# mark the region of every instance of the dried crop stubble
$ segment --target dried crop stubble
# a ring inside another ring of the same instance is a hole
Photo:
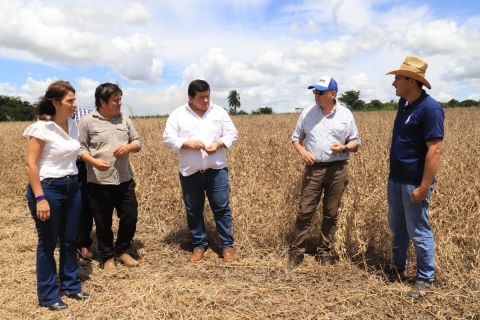
[[[0,206],[4,223],[0,224],[1,265],[0,318],[83,318],[116,319],[191,318],[376,318],[405,318],[472,317],[479,314],[478,298],[479,288],[479,181],[478,152],[472,145],[479,133],[480,109],[447,110],[445,149],[431,208],[432,224],[437,241],[436,256],[440,290],[420,302],[414,303],[405,296],[408,286],[404,284],[387,284],[378,268],[390,258],[390,236],[386,221],[386,206],[385,193],[390,135],[394,112],[354,113],[362,138],[362,150],[349,161],[350,182],[342,202],[336,247],[342,261],[335,267],[321,267],[309,255],[301,266],[293,272],[285,272],[286,251],[291,235],[297,207],[303,166],[288,140],[299,115],[245,116],[233,117],[241,138],[229,152],[229,157],[235,237],[240,258],[238,263],[226,267],[214,252],[208,251],[204,264],[196,265],[189,264],[189,238],[178,179],[176,154],[166,149],[160,141],[166,119],[135,119],[135,126],[143,137],[144,148],[140,154],[132,156],[140,207],[139,222],[134,248],[142,258],[142,265],[136,269],[119,268],[121,273],[115,278],[105,278],[96,264],[81,263],[85,290],[93,293],[92,299],[84,303],[71,303],[67,313],[53,314],[35,306],[35,257],[36,235],[26,207],[24,193],[26,179],[23,171],[24,143],[21,133],[28,123],[6,123],[0,125],[2,150],[0,154],[1,194]],[[212,215],[207,205],[206,215],[210,241],[214,250],[218,248]],[[318,239],[320,217],[317,213],[310,235],[313,243]],[[414,274],[414,260],[407,271]]]

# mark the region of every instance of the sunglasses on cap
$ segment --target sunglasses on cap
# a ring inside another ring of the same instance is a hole
[[[328,91],[329,90],[322,91],[315,89],[314,88],[313,93],[314,95],[318,95],[320,96],[324,94],[324,93]]]

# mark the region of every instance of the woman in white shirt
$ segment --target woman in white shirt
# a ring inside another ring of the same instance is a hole
[[[76,257],[76,246],[78,230],[79,217],[81,209],[81,198],[77,178],[76,160],[79,154],[78,129],[75,122],[72,118],[77,107],[74,88],[66,81],[55,81],[48,87],[45,96],[41,97],[37,105],[37,113],[40,120],[26,128],[23,134],[27,139],[26,170],[29,182],[27,189],[28,204],[37,229],[38,241],[36,261],[37,291],[40,306],[47,307],[51,310],[60,310],[68,307],[61,299],[61,295],[78,300],[88,299],[89,295],[82,292],[79,274],[79,268]],[[58,239],[60,243],[59,287],[57,283],[56,266],[54,252]]]

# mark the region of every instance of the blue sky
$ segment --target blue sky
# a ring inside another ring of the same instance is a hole
[[[280,1],[258,0],[204,0],[84,1],[52,0],[20,1],[13,0],[0,2],[0,94],[19,96],[33,103],[43,93],[50,82],[59,79],[69,80],[76,89],[80,106],[93,107],[93,91],[99,83],[110,81],[118,82],[124,90],[124,108],[137,114],[166,114],[185,102],[188,83],[195,78],[204,78],[211,84],[213,102],[226,107],[228,91],[235,89],[240,93],[242,108],[247,111],[269,105],[277,112],[286,112],[313,104],[313,97],[306,87],[323,75],[331,75],[339,82],[340,94],[347,90],[360,90],[362,99],[388,101],[396,98],[391,83],[394,76],[385,76],[386,72],[398,67],[406,55],[417,55],[428,62],[427,78],[432,85],[431,95],[438,100],[480,98],[480,6],[477,1],[316,0]]]

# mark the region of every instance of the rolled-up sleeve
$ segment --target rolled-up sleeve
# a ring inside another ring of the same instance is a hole
[[[362,144],[361,143],[359,132],[354,118],[353,115],[351,117],[350,130],[349,134],[347,138],[347,143],[353,141],[355,141],[356,142],[358,147]]]
[[[128,117],[127,122],[129,129],[129,143],[133,143],[137,145],[138,146],[138,150],[139,152],[142,148],[142,144],[141,141],[140,136],[136,130],[131,119],[129,118]]]
[[[298,120],[293,133],[291,137],[291,142],[298,141],[302,142],[304,140],[305,136],[305,134],[303,130],[303,111]]]
[[[184,142],[188,139],[184,138],[180,138],[178,131],[179,131],[178,126],[178,115],[174,112],[168,117],[164,131],[163,136],[163,140],[165,144],[168,147],[179,152]]]
[[[78,126],[79,134],[80,149],[79,158],[84,152],[90,153],[89,149],[90,141],[90,137],[88,127],[88,117],[83,117],[79,122]]]
[[[232,145],[238,138],[238,132],[234,125],[234,124],[229,115],[225,112],[222,129],[222,135],[220,139],[223,143],[228,150]]]

